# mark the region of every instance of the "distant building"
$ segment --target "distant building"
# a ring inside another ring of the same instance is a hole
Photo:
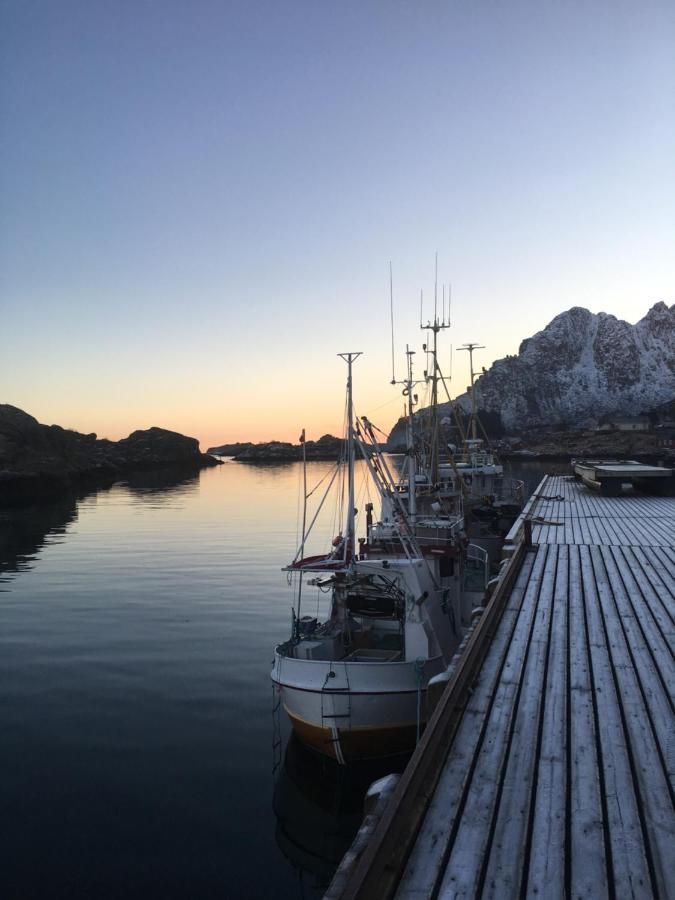
[[[646,416],[616,416],[598,426],[597,431],[623,431],[644,432],[650,430],[650,419]]]

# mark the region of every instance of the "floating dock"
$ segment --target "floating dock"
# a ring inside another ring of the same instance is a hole
[[[327,898],[516,898],[675,898],[675,498],[644,496],[604,497],[570,477],[546,476],[511,532],[512,556],[406,770],[361,853],[346,858],[327,892]]]
[[[632,485],[651,492],[669,492],[673,485],[674,473],[672,469],[659,466],[650,466],[630,460],[619,461],[577,460],[572,464],[575,474],[588,486],[598,490],[605,496],[620,496],[625,485]]]

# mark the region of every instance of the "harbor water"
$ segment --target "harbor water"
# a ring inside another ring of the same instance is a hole
[[[404,760],[347,771],[317,759],[289,739],[282,716],[275,722],[269,673],[274,644],[289,636],[292,593],[280,568],[293,556],[297,540],[300,465],[254,466],[231,462],[188,479],[144,476],[83,496],[0,513],[0,807],[3,825],[0,846],[0,895],[7,900],[34,898],[318,897],[360,822],[362,795],[371,780],[404,764]],[[532,489],[552,464],[528,462],[512,469]],[[309,484],[317,483],[332,468],[330,463],[311,463]],[[336,526],[329,513],[321,527],[327,536]],[[283,744],[273,748],[277,725]]]

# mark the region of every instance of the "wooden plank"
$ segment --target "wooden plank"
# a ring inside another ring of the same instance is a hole
[[[558,561],[558,548],[553,546],[548,553],[535,613],[527,657],[519,690],[512,733],[504,763],[492,828],[493,832],[481,896],[495,898],[519,895],[528,868],[530,811],[534,799],[547,677],[553,600],[556,588]],[[564,795],[560,794],[551,815],[557,814],[564,819]]]
[[[648,555],[649,560],[659,576],[670,597],[671,600],[675,600],[675,563],[672,557],[673,553],[671,548],[661,547],[654,547]]]
[[[503,695],[498,692],[509,655],[514,644],[518,653],[522,648],[526,631],[522,618],[523,599],[540,583],[545,554],[527,554],[527,556],[507,606],[504,624],[496,635],[459,727],[445,766],[419,832],[401,880],[396,897],[430,897],[434,895],[435,886],[442,877],[458,817],[462,815],[466,797],[471,788],[477,759],[486,740],[492,742],[494,733],[489,723],[504,712]]]
[[[609,845],[610,871],[617,897],[638,897],[650,900],[654,895],[644,841],[645,836],[640,815],[641,799],[632,764],[631,751],[622,713],[622,700],[615,683],[615,668],[606,639],[599,590],[604,596],[606,589],[605,579],[599,584],[598,578],[604,578],[593,563],[600,555],[599,548],[580,548],[592,676],[594,687],[605,805],[605,824]]]
[[[656,623],[671,654],[675,656],[675,618],[669,607],[673,606],[672,602],[669,603],[664,591],[656,591],[636,553],[635,548],[621,548],[621,552],[625,556],[631,573],[644,600],[647,610]]]
[[[399,885],[397,897],[414,897],[432,896],[434,885],[440,877],[445,860],[446,850],[461,802],[471,777],[471,765],[484,737],[484,725],[491,708],[506,655],[528,586],[536,557],[533,553],[527,555],[509,599],[501,622],[464,712],[449,754],[421,826]]]
[[[675,524],[671,532],[672,545],[669,545],[663,548],[662,554],[668,565],[670,565],[673,567],[673,571],[675,571]]]
[[[460,684],[445,694],[404,779],[344,893],[343,898],[390,897],[399,885],[396,896],[417,900],[439,896],[662,897],[669,891],[668,853],[675,845],[671,789],[666,770],[673,761],[672,686],[675,676],[675,501],[635,496],[608,499],[567,478],[547,476],[541,483],[530,507],[531,514],[562,525],[535,525],[532,536],[543,545],[525,557],[520,572],[498,587],[500,610],[484,637],[487,650],[474,643]],[[566,500],[543,500],[559,494]]]
[[[601,788],[589,659],[585,630],[583,592],[580,559],[581,548],[574,548],[570,553],[569,584],[569,671],[569,736],[567,785],[568,789],[567,856],[566,895],[575,898],[600,898],[608,896],[607,867],[604,840]]]
[[[589,604],[589,622],[599,644],[603,643],[606,656],[598,650],[598,658],[603,669],[607,663],[607,682],[610,678],[614,684],[606,686],[602,709],[602,721],[609,720],[608,712],[613,709],[606,699],[614,694],[617,699],[625,745],[625,752],[638,809],[642,814],[639,821],[643,847],[656,884],[651,885],[649,875],[638,868],[644,856],[636,852],[635,845],[640,836],[629,818],[628,786],[622,774],[617,797],[621,812],[615,820],[610,820],[610,832],[616,843],[614,858],[617,893],[622,896],[618,852],[626,853],[630,872],[624,883],[626,888],[631,884],[636,896],[658,896],[670,880],[672,854],[675,847],[675,820],[672,788],[664,770],[664,755],[667,749],[659,746],[648,711],[643,690],[618,616],[613,591],[601,552],[592,547],[589,552],[594,580],[593,590],[589,591],[589,600],[595,590],[595,603]],[[618,738],[614,733],[607,739],[612,741],[612,751]],[[613,793],[608,787],[608,808]]]
[[[611,520],[596,515],[593,520],[599,536],[598,545],[604,545],[609,546],[620,541],[614,526],[615,523]]]
[[[516,548],[486,609],[468,641],[459,664],[432,715],[411,759],[365,849],[356,861],[340,895],[342,900],[368,900],[375,896],[385,899],[393,896],[430,800],[433,795],[468,698],[499,624],[524,558],[528,555],[522,544]]]
[[[537,767],[535,800],[530,821],[530,842],[526,894],[531,897],[548,897],[554,900],[565,897],[565,848],[567,779],[568,715],[568,677],[567,666],[568,640],[569,549],[565,546],[559,550],[552,613],[550,646],[540,746]]]
[[[579,521],[580,525],[582,538],[581,543],[584,544],[589,544],[593,543],[592,533],[589,527],[589,519],[586,517],[580,517]]]
[[[656,516],[645,516],[641,521],[645,530],[650,536],[649,545],[657,547],[667,547],[673,544],[675,532],[675,521],[674,517],[660,518]]]
[[[633,520],[641,535],[641,540],[637,542],[642,546],[663,546],[667,541],[667,537],[662,520],[641,517]]]
[[[647,555],[642,548],[634,547],[633,552],[640,563],[646,577],[659,597],[663,600],[666,610],[670,611],[672,603],[675,598],[675,576],[670,565],[663,560],[656,549]]]
[[[629,647],[636,656],[635,666],[645,666],[645,678],[640,680],[647,686],[654,676],[659,679],[664,706],[660,706],[661,700],[657,701],[662,713],[659,717],[667,728],[671,728],[670,716],[675,712],[675,704],[668,690],[668,685],[675,685],[675,657],[643,591],[643,587],[636,578],[625,548],[611,548],[611,552],[602,556],[612,588],[618,612]]]
[[[500,776],[508,754],[518,699],[528,658],[542,581],[551,575],[544,567],[550,549],[541,546],[538,551],[534,570],[526,594],[497,688],[495,699],[487,724],[487,736],[478,753],[471,783],[451,848],[440,890],[441,895],[472,897],[477,895],[483,862],[490,846],[492,820],[498,804]]]

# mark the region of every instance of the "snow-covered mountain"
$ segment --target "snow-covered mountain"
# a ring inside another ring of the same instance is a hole
[[[475,381],[479,409],[501,414],[502,424],[507,430],[560,423],[582,426],[613,414],[636,414],[675,398],[675,307],[658,301],[635,326],[606,313],[594,314],[583,308],[575,307],[555,317],[546,328],[521,343],[518,354],[498,360]],[[467,392],[456,399],[464,410],[470,410],[470,397]]]

